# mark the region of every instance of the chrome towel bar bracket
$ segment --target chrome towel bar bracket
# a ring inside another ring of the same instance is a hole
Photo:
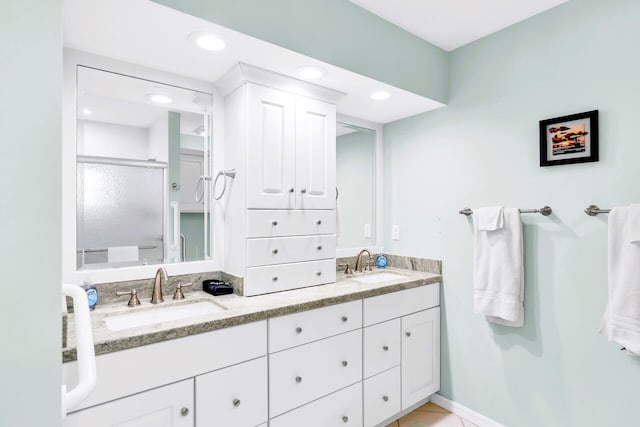
[[[601,213],[608,213],[612,210],[610,209],[601,209],[596,205],[589,205],[584,211],[587,215],[592,216],[596,216]]]
[[[552,214],[553,211],[551,207],[547,206],[545,206],[539,209],[519,209],[520,214],[521,213],[538,213],[544,216],[548,216]],[[473,213],[472,209],[471,209],[467,207],[459,211],[460,214],[468,216],[472,215]]]

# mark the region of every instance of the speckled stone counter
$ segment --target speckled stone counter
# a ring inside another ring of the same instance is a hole
[[[234,294],[214,297],[201,291],[185,291],[185,300],[173,301],[170,294],[165,294],[165,303],[153,305],[146,300],[141,299],[142,305],[134,308],[127,307],[126,300],[113,304],[99,306],[91,315],[96,355],[108,353],[224,328],[331,305],[440,282],[441,275],[433,273],[394,268],[386,268],[384,272],[395,273],[404,277],[379,283],[369,284],[360,282],[339,272],[336,283],[250,297],[243,297]],[[227,309],[221,312],[118,331],[112,331],[107,328],[105,318],[147,310],[161,309],[200,301],[213,301]],[[72,313],[69,317],[67,347],[63,349],[63,362],[76,360],[74,319]],[[379,272],[365,273],[372,276]]]

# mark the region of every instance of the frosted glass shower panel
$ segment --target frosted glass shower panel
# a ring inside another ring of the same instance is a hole
[[[134,265],[160,263],[163,259],[163,209],[165,172],[165,168],[82,162],[78,162],[77,210],[78,268],[91,268],[92,264],[99,267],[107,266],[107,252],[109,247],[135,246],[139,247],[139,259],[119,264]],[[108,265],[113,268],[118,265]]]

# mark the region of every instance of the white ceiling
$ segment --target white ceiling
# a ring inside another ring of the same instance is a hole
[[[338,113],[379,123],[386,123],[427,111],[442,107],[441,103],[340,68],[166,7],[147,0],[63,0],[64,30],[64,45],[68,47],[212,83],[216,81],[238,62],[243,62],[294,77],[300,67],[314,65],[326,69],[327,75],[314,83],[348,94],[338,103]],[[227,48],[220,52],[208,52],[199,48],[189,40],[189,35],[202,31],[215,33],[226,42]],[[374,101],[369,98],[370,93],[386,89],[392,96],[384,101]]]
[[[353,3],[445,50],[450,51],[563,3],[568,0],[392,0],[349,0]]]

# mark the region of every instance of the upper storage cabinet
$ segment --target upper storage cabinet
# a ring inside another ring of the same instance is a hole
[[[333,104],[293,94],[280,90],[249,83],[247,87],[248,106],[247,117],[247,209],[335,209],[335,138],[336,108]]]

